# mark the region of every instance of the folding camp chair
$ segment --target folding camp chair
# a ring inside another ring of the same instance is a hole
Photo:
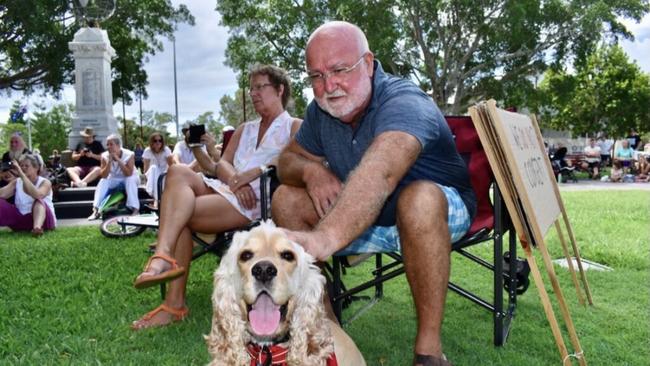
[[[452,245],[452,250],[488,269],[493,271],[493,298],[491,302],[449,281],[448,288],[493,313],[494,331],[494,344],[498,346],[504,343],[508,334],[510,323],[515,313],[517,294],[523,293],[529,284],[527,262],[516,259],[516,237],[504,206],[485,153],[470,117],[445,117],[454,136],[458,150],[468,166],[472,185],[477,197],[477,214],[467,234],[459,241]],[[370,300],[371,305],[383,296],[383,282],[405,273],[400,253],[374,253],[376,263],[372,275],[372,279],[352,288],[347,289],[342,280],[342,276],[350,266],[349,257],[334,256],[331,264],[326,264],[326,275],[330,278],[329,295],[336,317],[342,322],[342,310],[355,300],[361,291],[374,287],[376,292]],[[480,243],[490,241],[494,243],[493,256],[492,261],[485,260],[467,251],[467,247]],[[503,236],[510,230],[508,250],[505,254],[503,248]],[[507,293],[507,304],[504,303],[503,292],[504,286]],[[384,257],[388,257],[389,263],[383,264]],[[490,199],[490,187],[493,191],[493,200]],[[355,314],[349,319],[353,319],[359,314]],[[367,306],[359,310],[365,311]]]

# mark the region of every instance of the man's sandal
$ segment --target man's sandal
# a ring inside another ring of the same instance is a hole
[[[448,362],[444,354],[440,358],[430,355],[426,355],[416,354],[414,360],[413,365],[430,366],[452,366],[451,362]]]
[[[143,289],[165,282],[172,280],[181,276],[185,273],[185,268],[179,266],[175,259],[162,254],[156,254],[151,256],[144,268],[143,272],[134,280],[134,287],[138,289]],[[155,275],[143,275],[143,273],[150,272],[151,261],[157,258],[161,259],[171,264],[171,268]]]
[[[158,327],[168,325],[175,322],[179,322],[183,320],[187,317],[189,313],[189,309],[185,306],[181,308],[172,308],[164,304],[162,304],[156,308],[148,313],[138,320],[133,322],[131,326],[132,330],[139,330],[154,327]],[[148,322],[155,316],[161,312],[165,312],[171,315],[171,322],[163,324],[149,324]]]

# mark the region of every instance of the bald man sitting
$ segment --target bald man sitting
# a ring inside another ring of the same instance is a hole
[[[443,354],[440,336],[449,273],[451,243],[463,237],[469,228],[476,209],[476,202],[465,163],[457,152],[453,138],[443,116],[431,98],[410,81],[386,74],[369,49],[365,35],[357,26],[344,22],[329,22],[320,27],[310,36],[306,51],[307,72],[315,98],[308,107],[301,129],[280,156],[278,173],[282,184],[276,192],[273,201],[273,216],[278,225],[290,229],[288,234],[318,260],[324,260],[335,253],[342,254],[402,250],[407,278],[413,295],[418,321],[413,365],[449,365]]]

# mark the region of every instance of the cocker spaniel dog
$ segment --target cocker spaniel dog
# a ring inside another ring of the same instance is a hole
[[[213,313],[211,332],[206,338],[212,366],[284,365],[299,366],[345,365],[364,366],[365,361],[353,341],[338,325],[327,318],[322,301],[325,281],[313,259],[301,246],[290,241],[281,230],[275,227],[272,222],[268,221],[250,231],[236,233],[231,245],[214,274]]]

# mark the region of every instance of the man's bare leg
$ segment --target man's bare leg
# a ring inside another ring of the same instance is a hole
[[[272,202],[272,216],[275,223],[280,227],[296,231],[304,231],[311,230],[319,220],[318,216],[315,210],[312,202],[305,189],[286,185],[281,185],[275,191]]]
[[[448,210],[446,196],[434,183],[415,182],[403,189],[400,195],[397,208],[397,225],[399,230],[404,262],[407,278],[413,295],[418,321],[417,334],[414,353],[423,355],[442,356],[442,347],[440,338],[450,267],[450,236],[447,223]]]
[[[96,180],[100,177],[101,171],[100,167],[96,167],[92,168],[90,172],[81,180],[81,183],[86,186]]]
[[[80,172],[80,168],[75,166],[76,167],[72,167],[66,168],[66,171],[71,180],[71,183],[73,183],[73,185],[77,185],[81,180],[79,176]]]

